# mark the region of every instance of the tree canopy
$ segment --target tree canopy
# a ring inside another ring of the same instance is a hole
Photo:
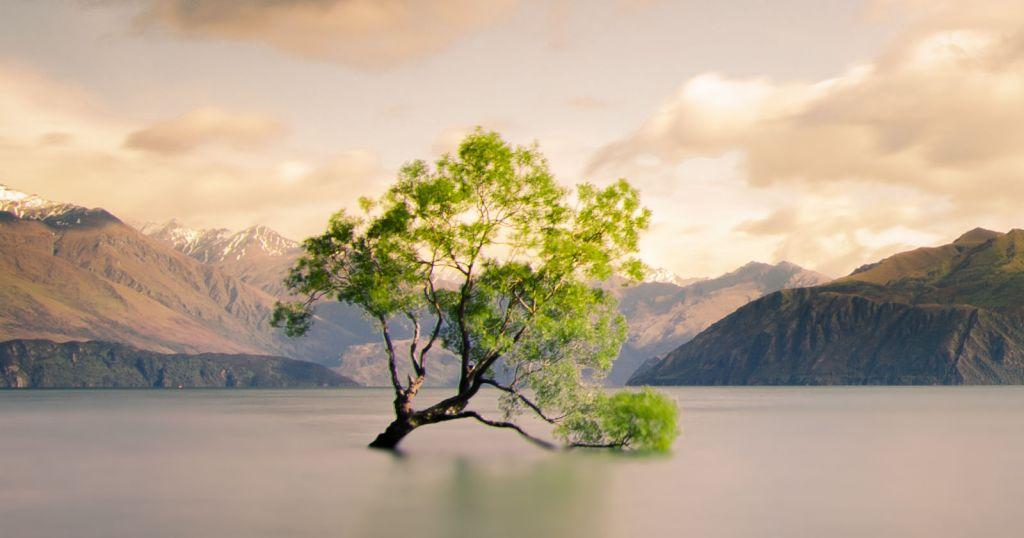
[[[321,300],[343,301],[359,307],[377,324],[386,350],[396,418],[370,446],[392,448],[410,431],[425,424],[468,418],[493,426],[513,429],[539,445],[553,447],[552,443],[527,432],[516,419],[528,412],[551,424],[564,445],[667,450],[677,433],[675,403],[651,390],[604,395],[597,383],[610,368],[626,336],[626,326],[613,297],[594,284],[615,274],[641,279],[645,267],[636,256],[638,238],[650,221],[650,212],[641,205],[638,192],[623,179],[602,188],[584,182],[573,191],[558,185],[537,148],[512,146],[495,133],[478,130],[465,138],[454,155],[445,155],[432,166],[418,159],[402,167],[394,184],[378,199],[361,199],[361,214],[336,213],[323,234],[304,240],[304,255],[291,270],[285,284],[301,300],[277,305],[272,322],[294,337],[304,334],[313,322],[315,304]],[[413,403],[430,370],[431,351],[442,347],[459,357],[459,382],[453,396],[419,409]],[[485,385],[501,391],[502,419],[489,419],[468,408],[470,401]],[[398,346],[393,334],[400,325],[412,335],[407,345]],[[409,361],[413,374],[400,379],[398,361]]]

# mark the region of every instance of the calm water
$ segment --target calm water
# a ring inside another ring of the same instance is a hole
[[[0,535],[7,537],[275,537],[686,536],[704,537],[1019,536],[1020,505],[1024,495],[1024,388],[999,388],[680,389],[668,391],[682,404],[684,433],[671,456],[654,458],[616,457],[603,454],[553,454],[540,451],[508,432],[488,429],[470,422],[432,426],[409,436],[402,459],[363,448],[386,422],[390,397],[382,390],[287,391],[81,391],[0,392]]]

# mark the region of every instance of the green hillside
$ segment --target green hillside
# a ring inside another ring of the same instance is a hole
[[[321,365],[279,357],[252,355],[208,353],[194,355],[180,354],[163,354],[134,348],[127,345],[95,341],[57,343],[45,340],[10,340],[0,343],[0,388],[283,388],[356,386],[354,382]]]

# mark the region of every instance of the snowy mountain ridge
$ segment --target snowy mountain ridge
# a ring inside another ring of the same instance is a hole
[[[237,232],[224,228],[196,229],[186,226],[175,219],[162,223],[143,223],[136,226],[143,234],[171,244],[177,250],[204,263],[216,263],[226,261],[236,261],[253,256],[280,257],[293,253],[300,245],[298,242],[284,237],[272,229],[262,225],[253,226]]]
[[[36,220],[41,220],[60,215],[76,209],[85,209],[84,207],[73,204],[57,202],[35,195],[16,190],[0,183],[0,211],[6,211],[12,213],[20,218]]]

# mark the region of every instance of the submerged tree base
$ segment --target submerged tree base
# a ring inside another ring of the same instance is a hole
[[[404,437],[410,433],[415,427],[405,421],[394,421],[367,446],[370,448],[388,450],[396,450],[398,445]]]

